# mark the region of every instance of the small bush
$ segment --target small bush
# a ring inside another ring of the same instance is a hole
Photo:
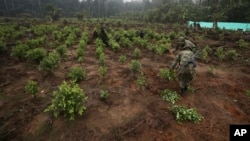
[[[106,100],[108,98],[109,94],[110,93],[106,90],[101,90],[100,93],[100,99],[102,100]]]
[[[230,50],[225,53],[225,54],[228,59],[232,60],[236,60],[236,59],[238,56],[239,54],[235,51],[237,50]]]
[[[105,55],[106,54],[102,53],[99,55],[99,60],[98,58],[99,64],[104,65],[105,63]]]
[[[16,57],[20,59],[25,58],[26,54],[29,49],[29,47],[25,44],[20,44],[16,45],[16,46],[12,48],[11,55],[11,56]]]
[[[65,58],[67,56],[67,52],[68,48],[67,49],[66,45],[62,45],[56,48],[56,52],[63,58]]]
[[[215,55],[221,60],[225,59],[225,55],[223,47],[218,47],[216,50]]]
[[[121,55],[120,57],[119,55],[119,62],[121,62],[123,64],[126,60],[127,59],[125,55]]]
[[[146,80],[146,78],[143,72],[141,72],[141,75],[137,78],[136,83],[140,86],[146,86],[147,85]]]
[[[243,48],[247,48],[249,46],[249,42],[248,44],[244,39],[240,39],[238,42],[239,47]]]
[[[85,70],[79,67],[74,67],[69,71],[68,76],[69,78],[74,81],[77,81],[85,79],[87,75]]]
[[[95,51],[95,54],[98,59],[100,56],[101,53],[102,55],[103,51],[103,47],[97,47]]]
[[[27,51],[26,58],[32,61],[39,62],[42,60],[43,60],[43,59],[46,55],[46,50],[43,48],[37,48]]]
[[[175,115],[177,121],[179,122],[186,121],[190,121],[194,123],[197,123],[203,120],[205,118],[199,114],[198,113],[196,109],[192,108],[190,108],[190,109],[184,106],[180,106],[174,105],[171,109],[172,111]]]
[[[168,35],[171,40],[175,39],[176,37],[176,33],[172,31],[168,34]]]
[[[175,74],[174,71],[172,71],[168,69],[160,69],[160,77],[164,79],[171,80],[173,80],[175,78]]]
[[[112,39],[110,39],[109,42],[109,44],[114,51],[118,51],[120,48],[120,47],[119,43]]]
[[[36,95],[38,91],[38,87],[37,82],[33,81],[34,80],[29,80],[26,85],[25,87],[25,91],[32,94],[32,95],[36,100]]]
[[[131,63],[131,69],[135,74],[135,72],[139,72],[141,69],[141,63],[140,62],[136,60],[132,60]]]
[[[103,66],[99,67],[99,74],[101,77],[105,77],[103,76],[105,75],[107,71],[107,67]]]
[[[80,47],[78,47],[76,52],[77,54],[77,60],[80,62],[84,61],[83,60],[84,53],[84,49]]]
[[[54,117],[58,117],[59,113],[62,112],[70,119],[68,120],[74,120],[76,115],[77,114],[82,115],[86,108],[83,104],[83,102],[87,101],[87,97],[84,92],[79,86],[79,85],[72,82],[68,84],[68,83],[64,81],[58,88],[57,90],[53,92],[53,97],[51,105],[46,109],[45,108],[45,112],[52,112],[52,113]]]
[[[52,52],[47,55],[49,56],[45,56],[41,62],[40,63],[40,69],[42,69],[50,72],[52,71],[59,65],[60,61],[60,55],[56,52]]]
[[[163,99],[164,100],[168,102],[169,103],[173,104],[180,99],[180,98],[177,93],[177,92],[166,89],[162,91],[161,94],[160,94]]]
[[[133,53],[133,54],[135,58],[139,58],[141,55],[141,50],[137,48],[136,47]]]

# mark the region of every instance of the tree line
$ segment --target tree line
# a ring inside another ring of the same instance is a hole
[[[213,21],[217,20],[219,21],[242,22],[250,22],[250,1],[246,0],[145,0],[137,1],[133,0],[130,2],[123,2],[123,0],[81,0],[83,1],[75,0],[0,0],[0,17],[35,17],[45,19],[46,17],[53,20],[57,20],[61,17],[77,17],[78,19],[91,18],[110,18],[116,17],[121,18],[125,18],[133,20],[138,20],[146,22],[159,22],[164,23],[168,22],[172,23],[179,22],[185,22],[186,20],[201,21]]]

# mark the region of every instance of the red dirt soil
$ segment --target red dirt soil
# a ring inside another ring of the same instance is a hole
[[[105,49],[106,61],[108,69],[107,73],[102,81],[98,75],[98,61],[95,56],[95,46],[93,42],[87,45],[83,63],[78,63],[75,57],[76,46],[71,47],[66,60],[61,62],[60,66],[51,75],[38,70],[36,66],[24,61],[19,61],[12,58],[8,55],[1,54],[0,63],[0,113],[1,135],[4,135],[3,140],[20,141],[20,140],[53,141],[126,141],[210,141],[229,141],[229,124],[250,124],[250,98],[246,96],[245,91],[250,89],[250,71],[249,64],[243,63],[239,61],[227,62],[223,61],[219,62],[217,58],[213,58],[207,63],[198,60],[197,74],[191,84],[194,89],[193,93],[190,91],[175,104],[180,105],[186,105],[191,108],[196,108],[199,113],[204,117],[203,121],[197,124],[186,122],[178,123],[175,118],[169,107],[170,105],[160,97],[160,91],[167,89],[179,92],[178,82],[174,81],[170,81],[160,78],[159,73],[160,68],[168,68],[174,59],[174,55],[171,51],[162,55],[157,55],[153,58],[153,54],[148,50],[141,48],[143,54],[139,59],[142,65],[142,69],[147,79],[147,86],[144,88],[139,88],[136,82],[137,75],[133,74],[130,68],[130,62],[133,58],[132,53],[134,49],[125,49],[115,52],[108,48]],[[79,66],[85,69],[88,75],[87,79],[79,82],[80,87],[84,90],[89,99],[85,104],[87,109],[82,116],[78,116],[74,121],[69,121],[66,117],[60,116],[53,121],[52,129],[48,126],[51,121],[49,113],[45,113],[44,110],[51,103],[52,93],[63,80],[67,80],[66,75],[72,66]],[[24,91],[25,84],[31,79],[37,81],[39,85],[38,101],[34,101],[31,95]],[[209,39],[195,42],[201,46],[207,45],[216,46],[217,41]],[[99,92],[103,89],[107,89],[110,94],[106,102],[99,99]],[[119,55],[127,55],[127,60],[123,65],[118,61]],[[242,54],[249,58],[250,54],[249,49],[245,49]],[[213,75],[209,69],[212,67],[215,67]],[[222,43],[228,45],[229,47],[230,43]]]

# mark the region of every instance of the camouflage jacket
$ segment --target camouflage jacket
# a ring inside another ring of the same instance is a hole
[[[190,59],[194,54],[192,51],[188,50],[183,50],[179,52],[179,53],[172,64],[170,68],[170,69],[174,69],[178,63],[179,65],[180,66],[184,65],[184,63],[187,63],[185,62],[190,61]]]
[[[185,43],[180,42],[176,45],[178,46],[176,47],[174,52],[180,50],[186,46],[190,47],[194,53],[195,52],[197,51],[197,46],[193,43],[190,41],[185,39]]]

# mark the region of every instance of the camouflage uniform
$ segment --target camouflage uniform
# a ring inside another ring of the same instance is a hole
[[[183,50],[181,49],[187,46],[190,47],[191,47],[192,51],[195,52],[197,51],[197,46],[189,40],[185,39],[184,37],[180,37],[179,40],[179,42],[178,42],[176,47],[174,51],[175,52],[179,50]]]
[[[175,68],[177,64],[179,64],[178,71],[177,76],[178,74],[179,87],[180,85],[181,90],[181,94],[184,94],[185,92],[188,88],[190,81],[192,80],[195,73],[195,69],[194,68],[196,67],[195,64],[190,62],[190,58],[195,54],[190,50],[192,49],[185,49],[186,48],[185,46],[184,50],[180,51],[179,53],[172,64],[170,68],[170,70],[173,70]]]

